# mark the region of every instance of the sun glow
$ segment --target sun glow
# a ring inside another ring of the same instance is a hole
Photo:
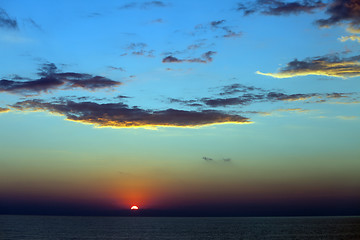
[[[131,210],[138,210],[139,209],[138,206],[135,205],[131,207]]]

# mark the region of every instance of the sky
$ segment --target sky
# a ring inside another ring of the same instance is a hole
[[[90,1],[0,0],[0,214],[127,215],[135,213],[128,211],[133,204],[139,206],[138,214],[146,216],[259,216],[307,215],[360,215],[360,187],[360,0],[269,0],[177,1],[173,0],[151,1]]]

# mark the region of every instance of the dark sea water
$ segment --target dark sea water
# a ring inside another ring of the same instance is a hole
[[[0,240],[29,240],[85,239],[87,240],[96,239],[102,240],[113,239],[222,239],[272,239],[276,240],[285,239],[329,239],[360,240],[360,217],[267,217],[245,218],[199,218],[133,217],[75,217],[53,216],[24,216],[0,215]]]

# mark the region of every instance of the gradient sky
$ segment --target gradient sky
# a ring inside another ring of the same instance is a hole
[[[217,1],[119,1],[90,1],[0,0],[0,213],[63,214],[122,214],[134,204],[154,215],[277,215],[360,214],[360,103],[360,0],[256,1],[229,0]]]

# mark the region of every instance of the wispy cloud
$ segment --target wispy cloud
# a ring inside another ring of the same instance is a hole
[[[0,28],[15,29],[13,30],[18,29],[18,24],[16,19],[12,18],[10,18],[6,11],[2,8],[0,8]]]
[[[112,70],[124,72],[127,71],[125,69],[121,67],[109,66],[107,67],[111,70]]]
[[[166,3],[162,1],[149,1],[141,3],[139,2],[131,2],[123,5],[118,9],[145,9],[143,10],[154,8],[161,8],[170,6]]]
[[[273,15],[277,16],[282,15],[298,14],[303,13],[312,13],[316,10],[322,8],[326,6],[326,4],[319,0],[314,0],[292,1],[291,2],[276,0],[256,0],[255,2],[239,3],[236,9],[241,12],[245,15],[247,15],[258,12],[265,15]]]
[[[348,40],[360,42],[360,36],[355,35],[352,35],[348,36],[343,36],[338,39],[342,42],[348,41]]]
[[[22,78],[16,75],[11,79],[4,79],[0,80],[0,92],[6,92],[19,94],[26,95],[30,95],[36,93],[47,92],[54,89],[65,89],[80,88],[88,90],[95,90],[105,88],[111,88],[122,84],[122,83],[100,76],[94,76],[90,74],[83,73],[69,72],[60,72],[57,67],[54,63],[48,63],[42,65],[38,73],[39,78],[34,80],[23,80],[27,78]]]
[[[127,52],[121,55],[121,56],[125,56],[129,54],[136,56],[154,57],[154,50],[148,50],[148,46],[147,44],[142,42],[137,42],[139,43],[131,43],[126,46],[125,49]]]
[[[302,101],[308,103],[331,103],[330,101],[334,99],[344,99],[344,102],[355,102],[358,98],[355,93],[339,93],[335,92],[331,93],[300,93],[288,94],[280,91],[268,90],[252,86],[248,86],[240,84],[230,84],[232,85],[227,85],[220,88],[221,92],[216,97],[206,97],[195,99],[182,99],[170,98],[167,100],[171,103],[176,103],[190,107],[210,107],[215,108],[233,106],[245,106],[262,102],[289,102]]]
[[[194,29],[193,35],[203,32],[211,31],[219,34],[219,32],[222,32],[222,35],[217,35],[216,37],[232,38],[236,37],[240,37],[242,36],[242,32],[237,32],[231,27],[224,24],[226,24],[226,20],[224,19],[220,19],[222,20],[216,20],[209,22],[205,24],[197,24]]]
[[[163,58],[162,62],[165,63],[181,63],[185,62],[194,63],[207,63],[212,62],[213,58],[212,56],[217,53],[213,51],[208,51],[201,55],[201,57],[197,58],[180,59],[175,57],[171,55],[167,56],[168,57]]]
[[[237,124],[252,123],[248,118],[237,115],[224,113],[220,111],[209,110],[197,111],[189,111],[170,109],[162,110],[158,111],[141,109],[137,107],[130,107],[123,103],[111,103],[101,104],[93,102],[75,102],[70,100],[59,102],[46,102],[37,99],[19,102],[11,106],[12,108],[23,111],[46,111],[66,116],[67,120],[88,124],[92,124],[98,127],[113,127],[117,128],[136,127],[148,127],[152,128],[161,127],[199,127],[208,125],[230,123]]]
[[[339,57],[336,55],[326,55],[326,56],[307,58],[304,60],[300,60],[300,61],[296,59],[290,62],[284,67],[279,69],[278,73],[265,73],[258,71],[255,73],[259,74],[269,76],[276,78],[288,78],[297,76],[318,75],[346,78],[351,77],[355,77],[360,76],[360,55],[351,57],[343,58]]]
[[[29,24],[33,27],[40,31],[43,31],[42,27],[31,18],[27,18],[26,20],[25,18],[25,22]]]
[[[337,116],[336,118],[343,120],[356,120],[359,118],[356,116]]]

